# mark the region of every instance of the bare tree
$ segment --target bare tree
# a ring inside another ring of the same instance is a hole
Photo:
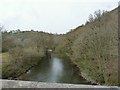
[[[92,14],[90,14],[89,17],[89,22],[93,22],[94,20],[94,18]]]
[[[4,27],[0,26],[0,53],[2,50],[2,33],[1,33],[3,28]]]
[[[99,11],[95,11],[94,14],[95,19],[99,19],[102,15],[102,14],[101,10],[97,10]]]

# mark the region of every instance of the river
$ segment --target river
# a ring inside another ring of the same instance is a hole
[[[90,84],[89,82],[82,78],[79,74],[78,68],[75,67],[70,61],[71,60],[66,60],[68,59],[64,60],[59,58],[55,56],[52,56],[51,59],[45,60],[41,60],[40,64],[36,66],[30,70],[26,73],[22,75],[21,75],[19,79],[21,80],[30,81],[48,82],[55,83],[66,83],[81,84]]]

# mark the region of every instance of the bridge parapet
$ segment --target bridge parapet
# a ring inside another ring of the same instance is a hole
[[[111,88],[119,89],[118,88],[117,86],[105,86],[91,85],[76,84],[70,84],[56,83],[49,83],[41,82],[27,81],[12,80],[2,80],[2,88],[109,88],[111,90]]]

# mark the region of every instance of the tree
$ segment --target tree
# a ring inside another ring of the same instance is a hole
[[[93,22],[94,20],[94,18],[92,14],[90,14],[89,17],[89,22]]]
[[[2,50],[2,31],[3,27],[1,25],[0,27],[0,53]]]
[[[1,35],[2,41],[2,52],[5,52],[10,51],[8,50],[16,46],[16,43],[14,43],[15,39],[15,38],[6,31],[4,31],[6,30],[2,31],[2,37]],[[2,29],[3,29],[3,28],[2,27]]]
[[[102,14],[101,10],[97,10],[99,11],[95,11],[94,14],[95,19],[99,19],[102,15]]]

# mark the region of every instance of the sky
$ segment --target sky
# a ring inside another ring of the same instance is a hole
[[[26,30],[30,30],[32,29],[36,31],[43,31],[51,33],[55,33],[62,34],[67,32],[85,23],[88,19],[89,15],[94,13],[94,11],[99,10],[105,10],[109,11],[112,10],[118,6],[118,1],[120,0],[89,0],[91,1],[85,0],[0,0],[0,25],[5,26],[3,27],[7,30],[14,30],[19,29],[23,31]]]

